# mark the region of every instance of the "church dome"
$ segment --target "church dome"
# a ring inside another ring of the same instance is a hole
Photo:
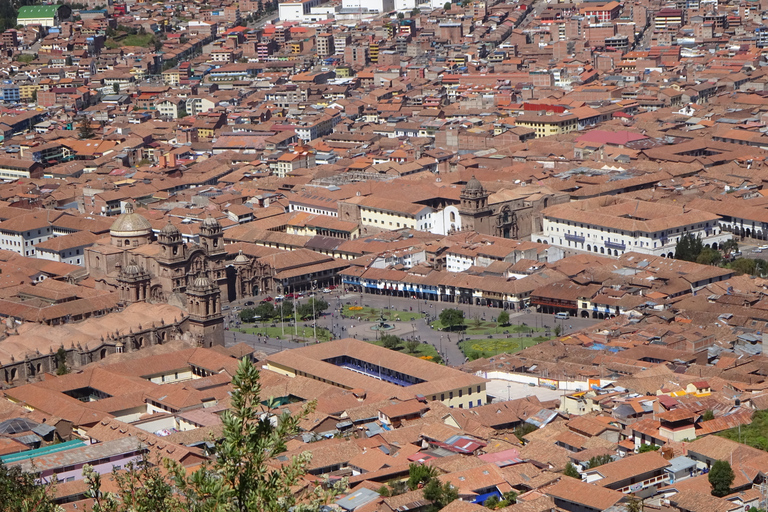
[[[170,237],[179,236],[180,232],[178,228],[169,220],[167,224],[164,226],[160,232],[163,235]]]
[[[194,287],[198,289],[206,289],[211,286],[211,282],[208,277],[204,274],[200,274],[195,278],[194,283]]]
[[[238,254],[234,260],[234,263],[249,263],[249,258],[240,250]]]
[[[125,267],[124,272],[127,276],[137,276],[141,274],[142,273],[142,269],[140,267],[135,261],[131,261],[129,265]]]
[[[139,214],[134,212],[132,203],[128,202],[125,207],[125,213],[121,214],[115,221],[110,228],[110,235],[124,236],[147,235],[151,233],[152,227],[148,220]]]
[[[209,214],[204,220],[203,219],[202,226],[203,228],[214,229],[219,229],[222,227],[221,226],[217,219],[216,219]]]
[[[478,179],[473,175],[464,188],[464,192],[473,193],[480,193],[484,192],[483,186]]]

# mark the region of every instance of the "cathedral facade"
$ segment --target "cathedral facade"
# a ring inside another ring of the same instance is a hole
[[[130,202],[110,228],[110,237],[99,241],[85,251],[85,265],[98,288],[119,291],[122,301],[128,304],[137,302],[166,303],[181,307],[189,311],[189,329],[201,346],[224,345],[222,303],[259,293],[271,289],[271,273],[269,268],[243,254],[229,255],[224,247],[223,230],[217,219],[209,216],[201,222],[199,243],[184,242],[180,231],[170,221],[155,236],[150,221],[134,211]]]
[[[535,185],[523,185],[513,188],[504,188],[492,193],[485,188],[479,180],[473,176],[466,183],[461,192],[459,209],[462,231],[475,231],[482,234],[522,240],[528,238],[533,234],[542,232],[542,212],[545,207],[570,201],[568,194],[554,191],[545,186]]]

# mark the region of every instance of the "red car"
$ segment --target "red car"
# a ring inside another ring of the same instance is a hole
[[[270,296],[268,296],[264,299],[262,300],[265,302],[269,302],[273,301],[273,298]]]

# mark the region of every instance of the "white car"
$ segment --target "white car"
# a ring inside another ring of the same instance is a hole
[[[321,291],[324,293],[331,293],[331,290],[329,288],[325,288]]]
[[[278,295],[275,297],[275,301],[281,301],[285,299],[284,295]]]

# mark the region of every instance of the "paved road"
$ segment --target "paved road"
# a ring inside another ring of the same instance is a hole
[[[318,327],[323,327],[329,330],[335,338],[354,337],[363,340],[372,340],[377,338],[377,331],[370,329],[374,322],[360,322],[355,319],[342,318],[335,311],[346,304],[378,308],[391,308],[395,310],[419,312],[425,313],[430,318],[437,318],[443,309],[454,308],[464,310],[466,318],[476,318],[492,321],[501,310],[489,307],[418,300],[404,298],[373,295],[348,294],[334,293],[324,294],[323,298],[329,302],[331,307],[317,322]],[[394,322],[395,328],[388,332],[403,338],[415,338],[433,345],[449,365],[461,365],[465,358],[459,347],[459,334],[433,330],[424,317],[410,322]],[[595,320],[574,317],[567,320],[557,320],[549,314],[519,312],[510,314],[510,324],[553,329],[556,324],[560,324],[562,335],[596,324]],[[227,345],[243,341],[257,349],[270,353],[300,346],[288,340],[278,340],[227,331]],[[231,304],[230,308],[242,307],[243,302],[250,300],[258,302],[259,298],[250,298]],[[233,321],[237,313],[231,308],[228,312],[228,321]],[[311,327],[311,321],[299,323],[301,327],[305,325]],[[484,339],[488,336],[470,336],[475,339]],[[286,323],[286,333],[290,333],[291,329]],[[492,336],[500,339],[503,334]]]

